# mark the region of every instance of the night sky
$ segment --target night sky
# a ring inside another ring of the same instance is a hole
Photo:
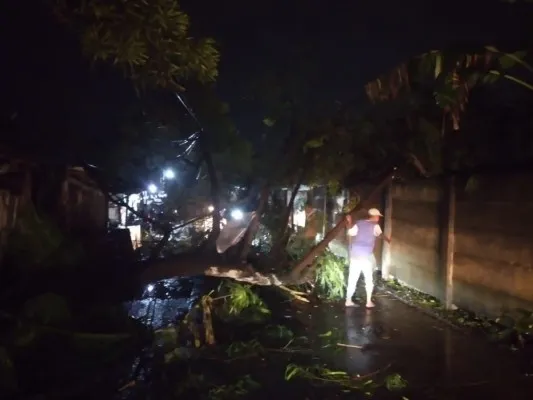
[[[532,6],[511,5],[488,1],[453,1],[442,2],[427,0],[383,1],[327,1],[281,0],[258,2],[235,0],[220,2],[196,0],[187,0],[182,2],[185,9],[189,11],[194,27],[218,39],[222,52],[221,77],[220,84],[268,64],[275,60],[279,62],[290,61],[292,44],[306,44],[324,69],[323,81],[325,85],[348,96],[357,90],[362,90],[362,85],[410,56],[432,49],[449,46],[493,43],[507,48],[523,46],[526,37],[533,38],[533,34],[530,21]]]
[[[317,96],[342,101],[352,100],[362,96],[364,83],[413,55],[430,49],[472,44],[495,44],[506,49],[519,49],[531,44],[528,38],[533,38],[531,6],[502,4],[488,1],[461,2],[456,0],[444,2],[428,1],[315,1],[281,0],[256,2],[237,0],[219,1],[185,0],[180,3],[191,17],[193,33],[197,35],[211,35],[218,41],[222,56],[218,86],[221,96],[230,103],[238,126],[240,118],[246,119],[238,105],[242,92],[242,82],[263,70],[284,68],[298,61],[294,49],[300,49],[307,57],[320,65],[320,78],[316,88]],[[16,113],[19,117],[18,130],[23,130],[41,146],[52,136],[67,140],[75,137],[72,132],[81,130],[93,136],[92,145],[104,145],[105,137],[117,129],[116,106],[132,95],[127,83],[111,75],[102,75],[101,70],[91,71],[87,61],[82,58],[75,37],[68,37],[54,22],[40,1],[12,1],[2,3],[0,19],[2,58],[1,111],[3,120]],[[77,143],[78,148],[89,144]]]

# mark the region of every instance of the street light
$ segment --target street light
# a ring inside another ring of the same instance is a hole
[[[236,220],[242,220],[244,215],[242,211],[239,209],[233,209],[231,212],[231,217]]]
[[[209,211],[210,213],[214,211],[214,206],[210,205],[209,205],[207,209],[208,209],[208,213]]]
[[[175,174],[173,170],[171,169],[165,169],[163,173],[163,177],[167,179],[173,179],[175,178]]]
[[[148,191],[151,193],[156,193],[158,188],[157,187],[155,184],[151,183],[148,186]]]

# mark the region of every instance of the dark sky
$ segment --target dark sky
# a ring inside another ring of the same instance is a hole
[[[344,85],[361,85],[411,56],[432,49],[459,44],[483,44],[496,43],[506,47],[523,45],[527,37],[533,39],[531,6],[510,5],[488,0],[478,1],[386,0],[364,0],[360,1],[338,0],[280,0],[256,2],[240,0],[217,1],[201,0],[184,0],[181,5],[190,13],[193,25],[203,33],[212,35],[218,39],[222,50],[221,81],[238,71],[244,73],[259,67],[258,58],[268,64],[268,56],[276,57],[276,52],[283,54],[283,49],[268,46],[269,38],[278,37],[280,43],[300,42],[312,46],[317,59],[328,68],[323,80],[340,88]],[[290,51],[283,56],[290,59]]]
[[[293,65],[297,57],[292,49],[305,47],[308,55],[321,65],[320,85],[317,89],[344,100],[361,95],[364,83],[412,55],[431,49],[463,43],[495,43],[509,50],[508,44],[520,49],[532,43],[526,39],[533,38],[531,6],[507,5],[487,0],[470,2],[453,0],[444,2],[416,0],[391,1],[349,0],[327,1],[281,0],[256,2],[239,0],[214,1],[202,0],[184,0],[180,3],[190,15],[194,34],[211,35],[219,42],[222,55],[218,87],[231,104],[240,95],[236,88],[248,77],[272,66]],[[105,145],[105,139],[115,128],[117,104],[132,94],[123,82],[90,70],[86,61],[81,58],[76,40],[54,27],[49,15],[36,5],[45,1],[3,1],[0,11],[0,47],[2,51],[2,68],[0,96],[2,119],[17,111],[22,129],[45,142],[49,135],[73,139],[75,131],[85,131],[87,137],[93,137],[91,145]],[[238,116],[240,110],[233,105],[233,112]]]

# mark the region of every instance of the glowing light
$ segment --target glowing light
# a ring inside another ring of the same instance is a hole
[[[164,178],[169,179],[173,179],[175,178],[175,174],[173,170],[171,169],[166,169],[163,173]]]
[[[235,209],[231,211],[231,217],[236,220],[242,220],[244,216],[242,211],[238,209]]]
[[[158,189],[156,185],[152,183],[148,185],[148,191],[151,193],[156,193]]]
[[[208,212],[213,212],[214,210],[214,206],[210,205],[209,205],[207,209],[208,209]]]
[[[153,291],[154,287],[154,286],[150,284],[150,285],[147,286],[146,290],[150,293]]]

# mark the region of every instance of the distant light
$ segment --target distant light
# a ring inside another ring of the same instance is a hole
[[[151,193],[156,193],[157,191],[157,186],[154,184],[152,183],[148,185],[148,191]]]
[[[154,286],[150,284],[150,285],[147,286],[147,290],[148,292],[152,292],[154,288]]]
[[[235,209],[231,211],[231,217],[236,220],[242,220],[244,216],[242,211],[239,209]]]
[[[214,210],[214,206],[210,205],[209,205],[207,209],[208,209],[208,212],[213,212]]]
[[[171,169],[166,169],[163,173],[164,178],[169,179],[173,179],[175,178],[175,174],[173,170]]]

